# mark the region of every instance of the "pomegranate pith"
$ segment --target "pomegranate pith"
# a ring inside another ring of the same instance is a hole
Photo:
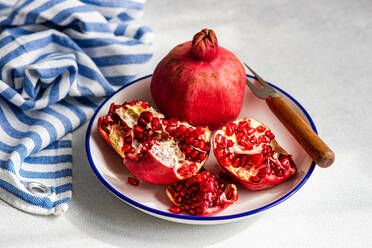
[[[204,171],[199,174],[194,176],[191,178],[171,185],[167,187],[166,192],[168,197],[174,205],[170,209],[171,212],[176,213],[184,212],[191,215],[206,216],[210,216],[216,214],[237,201],[238,197],[237,189],[234,184],[227,184],[216,178],[210,171]]]
[[[243,100],[246,78],[245,70],[238,58],[231,52],[218,45],[216,34],[210,29],[204,29],[194,36],[193,40],[180,44],[171,50],[166,57],[161,60],[154,71],[151,82],[151,92],[154,100],[160,111],[168,117],[175,117],[188,122],[193,125],[200,125],[207,126],[213,130],[218,128],[227,122],[236,118],[240,112]]]
[[[144,181],[156,184],[168,184],[176,182],[183,179],[189,178],[196,174],[205,162],[208,156],[210,148],[210,132],[208,128],[199,126],[195,127],[190,125],[186,122],[173,119],[165,119],[164,116],[156,111],[145,102],[137,100],[120,105],[112,104],[107,115],[99,118],[98,123],[98,129],[100,134],[114,149],[123,159],[124,165],[138,178]]]
[[[216,132],[213,138],[213,148],[215,156],[222,167],[232,176],[240,182],[243,187],[252,190],[259,190],[273,187],[283,182],[293,175],[296,171],[296,166],[290,155],[275,141],[275,136],[267,126],[252,118],[243,118],[232,122],[227,123],[226,126]]]

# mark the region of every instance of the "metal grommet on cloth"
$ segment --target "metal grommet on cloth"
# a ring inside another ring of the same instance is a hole
[[[27,190],[33,194],[39,196],[49,196],[51,194],[51,190],[46,186],[40,183],[36,182],[28,182],[26,185]]]

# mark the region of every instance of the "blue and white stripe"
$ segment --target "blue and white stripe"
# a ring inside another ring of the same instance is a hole
[[[129,82],[139,73],[141,66],[151,58],[152,54],[149,46],[154,36],[148,27],[137,25],[133,20],[142,16],[145,0],[18,0],[12,5],[6,0],[0,0],[0,198],[20,209],[31,213],[47,215],[63,213],[71,200],[72,188],[72,155],[71,132],[91,117],[98,104],[104,97]],[[37,182],[49,188],[50,193],[47,197],[28,190],[27,185],[31,182]]]

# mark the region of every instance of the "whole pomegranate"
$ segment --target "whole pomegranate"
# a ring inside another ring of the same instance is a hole
[[[196,127],[190,125],[186,122],[173,119],[165,119],[164,116],[156,111],[145,102],[136,100],[131,102],[126,102],[121,105],[112,104],[107,115],[100,117],[98,121],[98,129],[100,134],[104,139],[123,159],[124,164],[134,176],[144,181],[156,184],[168,184],[189,178],[198,173],[208,157],[210,148],[210,132],[207,127],[198,126]],[[131,178],[127,181],[133,185],[137,185],[135,178]]]
[[[213,148],[215,156],[222,167],[235,179],[240,182],[242,186],[250,190],[260,190],[273,187],[285,181],[293,175],[296,171],[296,166],[290,155],[275,141],[275,136],[267,126],[260,122],[252,118],[244,118],[231,122],[227,123],[226,126],[215,132],[213,139]]]
[[[244,95],[244,91],[246,79],[245,71],[241,63],[235,55],[222,47],[218,46],[217,38],[213,30],[209,29],[204,29],[195,35],[192,40],[179,45],[172,49],[167,56],[163,58],[157,66],[153,74],[151,82],[151,92],[154,100],[160,111],[168,117],[175,117],[188,122],[194,125],[204,125],[213,130],[218,128],[227,122],[237,117],[241,109]]]

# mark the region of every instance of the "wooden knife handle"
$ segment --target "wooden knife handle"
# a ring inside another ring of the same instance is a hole
[[[334,152],[326,145],[323,141],[311,128],[280,96],[276,96],[271,98],[269,97],[266,99],[269,106],[272,111],[285,126],[311,157],[320,167],[328,167],[334,162],[335,158]]]

